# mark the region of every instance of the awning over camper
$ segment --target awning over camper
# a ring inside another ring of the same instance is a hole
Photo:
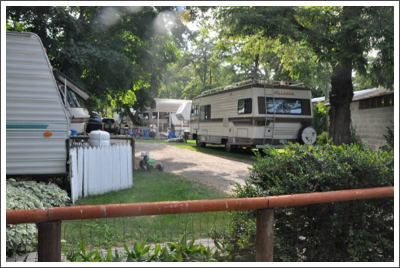
[[[392,94],[395,91],[381,88],[374,88],[372,89],[368,89],[359,91],[355,91],[354,94],[352,101],[359,101],[359,100],[371,98],[376,97]]]
[[[82,98],[82,99],[87,100],[90,96],[91,95],[80,86],[73,81],[73,80],[69,78],[64,74],[58,70],[57,69],[53,69],[53,73],[55,78],[64,85],[65,85],[65,80],[67,80],[67,85],[71,90]]]
[[[153,111],[162,112],[167,112],[176,113],[181,104],[185,103],[190,102],[190,100],[172,99],[165,99],[155,98],[152,102],[150,106]]]
[[[392,94],[394,94],[394,92],[395,91],[381,88],[371,88],[373,89],[368,89],[357,91],[355,91],[353,97],[352,102],[359,101],[365,99],[382,96]],[[325,101],[325,97],[320,97],[318,98],[314,98],[312,99],[312,103],[323,102]],[[330,105],[329,102],[324,105]]]

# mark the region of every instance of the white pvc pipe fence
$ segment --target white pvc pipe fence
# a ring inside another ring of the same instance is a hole
[[[71,193],[71,200],[74,204],[79,197],[86,197],[92,195],[97,195],[129,188],[133,186],[132,150],[130,144],[116,144],[111,146],[95,147],[81,147],[71,148],[70,153],[70,171]]]

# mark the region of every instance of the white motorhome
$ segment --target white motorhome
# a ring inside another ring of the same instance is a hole
[[[313,144],[316,140],[316,132],[311,126],[313,116],[311,105],[311,90],[300,83],[281,84],[276,82],[271,82],[260,80],[256,81],[248,80],[231,85],[206,91],[193,99],[191,110],[190,132],[197,145],[203,148],[207,144],[224,144],[226,151],[232,151],[240,147],[253,148],[262,148],[267,145],[279,148],[283,147],[283,143],[294,142]]]
[[[7,177],[14,176],[66,176],[68,172],[67,162],[69,134],[69,119],[61,98],[52,70],[50,63],[40,39],[36,34],[28,33],[6,32],[6,173]]]

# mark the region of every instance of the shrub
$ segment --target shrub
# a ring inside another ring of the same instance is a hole
[[[394,121],[391,121],[392,125],[391,127],[386,127],[388,131],[388,133],[387,135],[383,135],[386,140],[387,144],[379,148],[382,150],[389,151],[394,150]]]
[[[137,242],[131,248],[124,244],[125,253],[115,250],[114,255],[110,246],[108,249],[106,255],[96,249],[92,251],[87,251],[82,240],[79,244],[79,248],[74,248],[68,252],[64,252],[67,262],[120,262],[124,261],[129,262],[205,262],[215,262],[221,259],[221,252],[217,250],[213,251],[208,247],[207,248],[201,244],[194,244],[194,239],[188,242],[185,236],[182,236],[179,242],[169,242],[163,245],[157,244],[152,248],[145,241],[141,243]]]
[[[68,204],[70,199],[65,191],[60,189],[58,186],[52,183],[38,183],[34,181],[17,181],[14,179],[10,179],[6,181],[6,209],[9,210],[47,208],[57,206],[64,206]],[[7,225],[6,230],[6,236],[7,256],[12,256],[19,253],[30,251],[35,248],[37,242],[36,239],[37,229],[34,224],[24,224],[22,225]]]
[[[393,225],[394,206],[393,198],[365,200],[308,206],[281,208],[275,210],[275,238],[274,261],[393,261],[394,256],[393,247],[394,240]],[[304,193],[387,186],[394,186],[394,154],[383,151],[375,152],[369,149],[363,150],[357,144],[337,146],[328,145],[320,146],[312,146],[293,144],[288,144],[283,153],[269,147],[265,151],[266,156],[262,157],[256,152],[257,161],[250,169],[250,182],[242,186],[236,184],[236,192],[238,197],[255,196],[271,196]],[[254,232],[255,210],[236,213],[228,242],[235,246],[236,251],[243,250],[254,251],[255,236]]]
[[[317,140],[316,144],[319,145],[324,145],[328,143],[328,133],[329,132],[325,131],[323,132],[319,135],[317,136]]]
[[[317,134],[318,135],[324,132],[325,131],[327,131],[327,117],[328,107],[323,104],[325,103],[318,103],[312,106],[313,112],[313,120],[312,125],[315,130],[316,130]]]

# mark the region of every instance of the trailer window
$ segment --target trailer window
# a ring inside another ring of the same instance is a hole
[[[139,113],[138,116],[140,119],[145,120],[149,120],[149,113]]]
[[[207,121],[211,119],[211,105],[204,105],[206,106],[201,106],[200,109],[200,121]]]
[[[298,99],[287,99],[267,98],[266,100],[267,112],[269,114],[302,114],[302,101]]]
[[[191,110],[191,116],[193,117],[198,116],[198,106],[196,105],[192,105]]]
[[[252,112],[252,99],[250,98],[248,99],[244,99],[238,100],[238,114],[251,114]]]

